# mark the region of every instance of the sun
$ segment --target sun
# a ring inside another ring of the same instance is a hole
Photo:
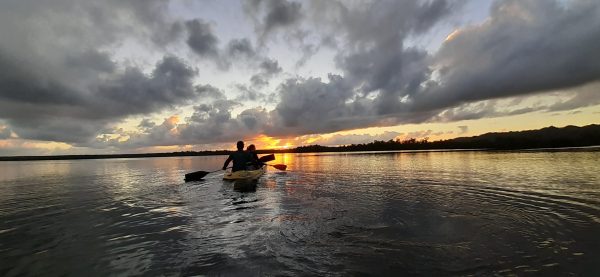
[[[258,149],[289,149],[294,147],[295,145],[288,140],[286,142],[286,139],[274,138],[269,136],[263,135],[261,135],[256,138],[252,139],[251,141],[255,143]]]

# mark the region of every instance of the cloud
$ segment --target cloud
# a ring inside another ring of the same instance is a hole
[[[191,49],[197,54],[201,56],[212,57],[218,57],[218,41],[217,37],[213,33],[210,24],[200,19],[195,19],[184,22],[188,32],[188,38],[186,42]]]
[[[222,91],[217,88],[210,85],[198,85],[194,87],[198,97],[203,100],[208,99],[225,99],[225,96]]]
[[[257,55],[256,51],[249,40],[246,38],[242,39],[233,39],[227,44],[226,49],[227,56],[233,58],[243,57],[244,58],[252,58]]]
[[[313,141],[309,144],[332,145],[342,145],[357,144],[373,142],[373,141],[378,140],[386,141],[395,139],[404,134],[403,133],[390,131],[386,131],[379,134],[336,134],[330,137],[324,138],[319,138]]]
[[[237,101],[243,102],[244,101],[264,101],[267,99],[267,95],[263,93],[260,92],[252,87],[249,87],[241,84],[237,84],[239,85],[236,85],[236,89],[240,92],[240,95],[234,99]]]
[[[268,135],[286,134],[295,135],[321,133],[327,133],[344,129],[353,125],[351,117],[356,110],[355,108],[345,102],[352,97],[352,90],[341,76],[335,75],[329,75],[329,83],[322,82],[320,78],[298,79],[289,79],[280,86],[278,90],[280,99],[278,104],[272,114],[276,122],[275,127],[271,130],[269,130]]]
[[[278,74],[282,72],[282,68],[281,68],[276,60],[268,59],[264,59],[259,66],[260,71],[256,74],[251,77],[250,81],[252,86],[255,87],[260,88],[265,86],[269,84],[269,79]]]
[[[13,70],[3,70],[4,74],[0,74],[0,86],[4,88],[0,93],[0,115],[20,138],[76,143],[83,144],[94,137],[106,126],[128,116],[151,113],[186,103],[200,95],[191,83],[197,72],[174,57],[164,57],[156,66],[150,75],[142,73],[139,68],[133,67],[107,75],[103,79],[91,80],[84,89],[72,88],[60,81],[20,72],[16,66],[2,67]]]
[[[431,73],[428,62],[429,57],[426,51],[404,47],[404,41],[409,35],[423,33],[448,14],[450,5],[445,1],[435,1],[419,4],[414,1],[383,1],[374,3],[368,2],[345,6],[342,2],[314,1],[320,8],[312,8],[313,18],[326,37],[337,37],[341,38],[339,51],[335,57],[336,64],[344,74],[331,78],[328,84],[316,78],[299,78],[288,80],[280,86],[280,101],[275,109],[277,126],[282,130],[296,134],[305,134],[336,131],[363,127],[388,125],[406,122],[425,120],[435,113],[431,112],[412,111],[406,112],[401,110],[403,98],[418,93],[422,84],[430,78]],[[418,15],[428,15],[421,19]]]
[[[386,1],[345,6],[342,2],[328,2],[314,1],[322,8],[313,8],[315,22],[324,25],[321,29],[325,37],[335,36],[341,38],[339,50],[335,57],[336,64],[344,75],[330,75],[327,83],[317,78],[296,78],[285,81],[278,90],[280,98],[274,114],[274,121],[278,131],[270,133],[285,132],[292,134],[311,134],[374,126],[392,125],[401,122],[408,122],[426,120],[434,113],[428,110],[426,114],[420,111],[403,112],[401,108],[403,97],[417,93],[422,83],[429,79],[431,72],[428,66],[428,55],[425,51],[404,47],[404,41],[409,35],[423,32],[444,17],[447,10],[439,8],[446,5],[446,1],[434,1],[441,4],[419,4],[414,1]],[[415,18],[422,14],[432,15],[424,19]],[[427,12],[431,9],[446,11],[444,12]],[[429,20],[428,25],[422,20]]]
[[[422,130],[420,131],[416,131],[407,133],[405,137],[408,138],[414,138],[416,139],[427,138],[432,135],[440,135],[444,133],[435,133],[431,130]]]
[[[187,103],[187,101],[197,96],[197,91],[193,85],[192,79],[196,76],[197,72],[177,58],[168,56],[157,63],[155,68],[150,76],[146,76],[138,68],[127,68],[123,74],[119,75],[108,83],[99,86],[96,94],[95,105],[106,103],[102,108],[104,116],[109,115],[117,115],[117,116],[148,113],[158,111],[166,107],[172,107],[175,105]],[[101,114],[99,110],[97,114]]]
[[[530,0],[532,1],[499,1],[493,6],[489,20],[480,25],[464,28],[450,40],[446,41],[433,59],[433,66],[439,69],[440,76],[437,84],[413,97],[414,107],[418,109],[433,109],[452,106],[467,102],[537,93],[545,91],[578,86],[600,79],[600,57],[597,53],[596,46],[600,41],[600,3],[593,1],[573,1],[563,5],[555,1]]]
[[[168,8],[169,1],[159,0],[142,1],[138,0],[124,1],[102,1],[50,0],[41,2],[30,0],[7,0],[2,2],[0,12],[0,32],[3,36],[3,46],[22,46],[24,51],[31,50],[34,41],[48,43],[49,39],[60,37],[62,39],[53,41],[54,46],[66,46],[75,45],[79,48],[94,48],[112,44],[128,36],[133,36],[156,45],[161,45],[170,42],[165,36],[172,37],[177,32],[173,25],[176,21],[163,11]],[[47,44],[45,48],[40,48],[41,51],[52,51],[57,49],[49,49]],[[23,36],[26,32],[27,36]]]
[[[41,155],[64,154],[67,152],[72,153],[76,153],[77,149],[73,148],[68,145],[63,143],[47,142],[39,142],[23,140],[13,139],[6,140],[0,140],[0,156],[12,156],[35,155]]]
[[[180,33],[177,20],[164,12],[170,2],[161,0],[137,1],[102,1],[47,0],[42,2],[23,0],[16,1],[8,0],[0,3],[0,107],[0,117],[19,138],[85,144],[109,126],[117,123],[131,115],[153,113],[185,103],[198,96],[191,83],[198,73],[173,56],[167,55],[157,62],[154,68],[143,67],[135,63],[118,62],[113,52],[129,42],[133,47],[143,45],[149,49],[161,49]]]
[[[148,129],[153,127],[156,126],[156,123],[153,122],[148,119],[144,119],[139,123],[138,127],[145,129]]]
[[[328,83],[312,78],[288,80],[281,85],[279,102],[274,112],[274,125],[291,134],[310,134],[366,127],[438,121],[453,121],[522,114],[549,109],[546,105],[540,104],[516,108],[498,107],[494,100],[538,94],[551,90],[571,88],[598,80],[600,73],[600,56],[594,52],[600,38],[600,4],[590,1],[575,1],[562,6],[555,1],[498,1],[492,9],[490,19],[482,24],[464,28],[432,55],[422,50],[404,47],[406,38],[424,33],[457,8],[445,1],[417,2],[413,1],[367,2],[353,6],[337,2],[318,3],[323,6],[320,23],[324,23],[323,31],[328,35],[335,31],[334,37],[343,38],[340,49],[335,59],[343,74]],[[578,106],[595,105],[596,94],[589,92],[579,92],[576,97],[550,109],[572,109]]]
[[[102,72],[111,73],[116,69],[116,65],[111,59],[109,55],[105,52],[100,52],[96,50],[92,49],[88,49],[78,53],[76,52],[67,54],[65,58],[65,66],[72,68],[76,68],[82,70],[88,70],[99,73]]]
[[[2,140],[7,139],[11,137],[11,130],[6,126],[0,126],[0,140]]]
[[[187,145],[220,143],[242,139],[249,139],[258,136],[264,129],[263,123],[267,122],[268,115],[265,109],[259,108],[245,109],[235,117],[231,115],[233,108],[241,106],[237,102],[229,100],[217,100],[210,104],[202,104],[194,107],[194,114],[182,122],[178,116],[172,116],[164,120],[162,124],[156,125],[145,123],[146,127],[140,132],[128,133],[126,138],[120,141],[121,137],[114,138],[110,137],[101,138],[94,143],[100,147],[108,145],[121,148],[137,148],[153,146]]]
[[[402,108],[402,98],[418,94],[422,84],[430,78],[431,72],[428,62],[428,54],[423,50],[405,47],[404,43],[409,35],[420,35],[429,29],[450,13],[450,5],[445,1],[418,2],[414,1],[381,1],[372,3],[365,3],[351,9],[344,10],[335,25],[344,32],[347,42],[345,49],[338,54],[336,58],[337,65],[344,71],[344,76],[353,83],[360,86],[360,90],[365,94],[376,92],[377,96],[373,102],[374,112],[381,115],[395,113]]]
[[[467,133],[469,129],[468,126],[464,125],[460,125],[462,126],[457,126],[457,128],[461,131],[457,134],[459,135]]]
[[[254,0],[245,2],[245,6],[244,6],[246,13],[254,19],[256,23],[256,30],[262,40],[272,32],[280,28],[292,26],[300,21],[303,16],[302,11],[302,6],[300,3],[286,0]]]
[[[586,86],[581,87],[576,89],[572,96],[568,99],[564,101],[556,103],[548,107],[547,111],[551,112],[562,111],[592,106],[600,104],[600,82],[596,82]]]

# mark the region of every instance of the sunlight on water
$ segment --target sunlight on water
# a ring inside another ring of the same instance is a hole
[[[256,182],[226,182],[222,171],[210,174],[203,181],[183,183],[183,174],[198,170],[215,171],[222,166],[224,156],[67,161],[0,162],[0,274],[4,276],[31,275],[66,275],[84,276],[93,271],[96,275],[342,275],[466,275],[517,274],[599,275],[600,234],[600,151],[562,152],[434,152],[279,154],[271,164],[287,164],[288,171],[272,168]]]

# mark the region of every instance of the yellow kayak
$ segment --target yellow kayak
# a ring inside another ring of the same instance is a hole
[[[266,165],[264,165],[260,168],[255,170],[245,170],[233,172],[228,172],[224,175],[223,179],[226,180],[239,180],[243,179],[250,180],[257,179],[263,174],[266,172]]]

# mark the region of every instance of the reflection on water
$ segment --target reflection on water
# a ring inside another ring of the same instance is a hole
[[[199,157],[29,162],[1,162],[0,168],[0,274],[4,276],[29,275],[87,275],[92,271],[98,275],[343,275],[466,275],[517,274],[599,275],[600,234],[600,151],[565,152],[426,152],[335,154],[280,154],[273,163],[288,164],[288,172],[271,168],[263,177],[253,182],[229,182],[221,180],[223,172],[209,174],[203,181],[183,183],[183,174],[197,170],[216,170],[223,164],[224,156]]]

